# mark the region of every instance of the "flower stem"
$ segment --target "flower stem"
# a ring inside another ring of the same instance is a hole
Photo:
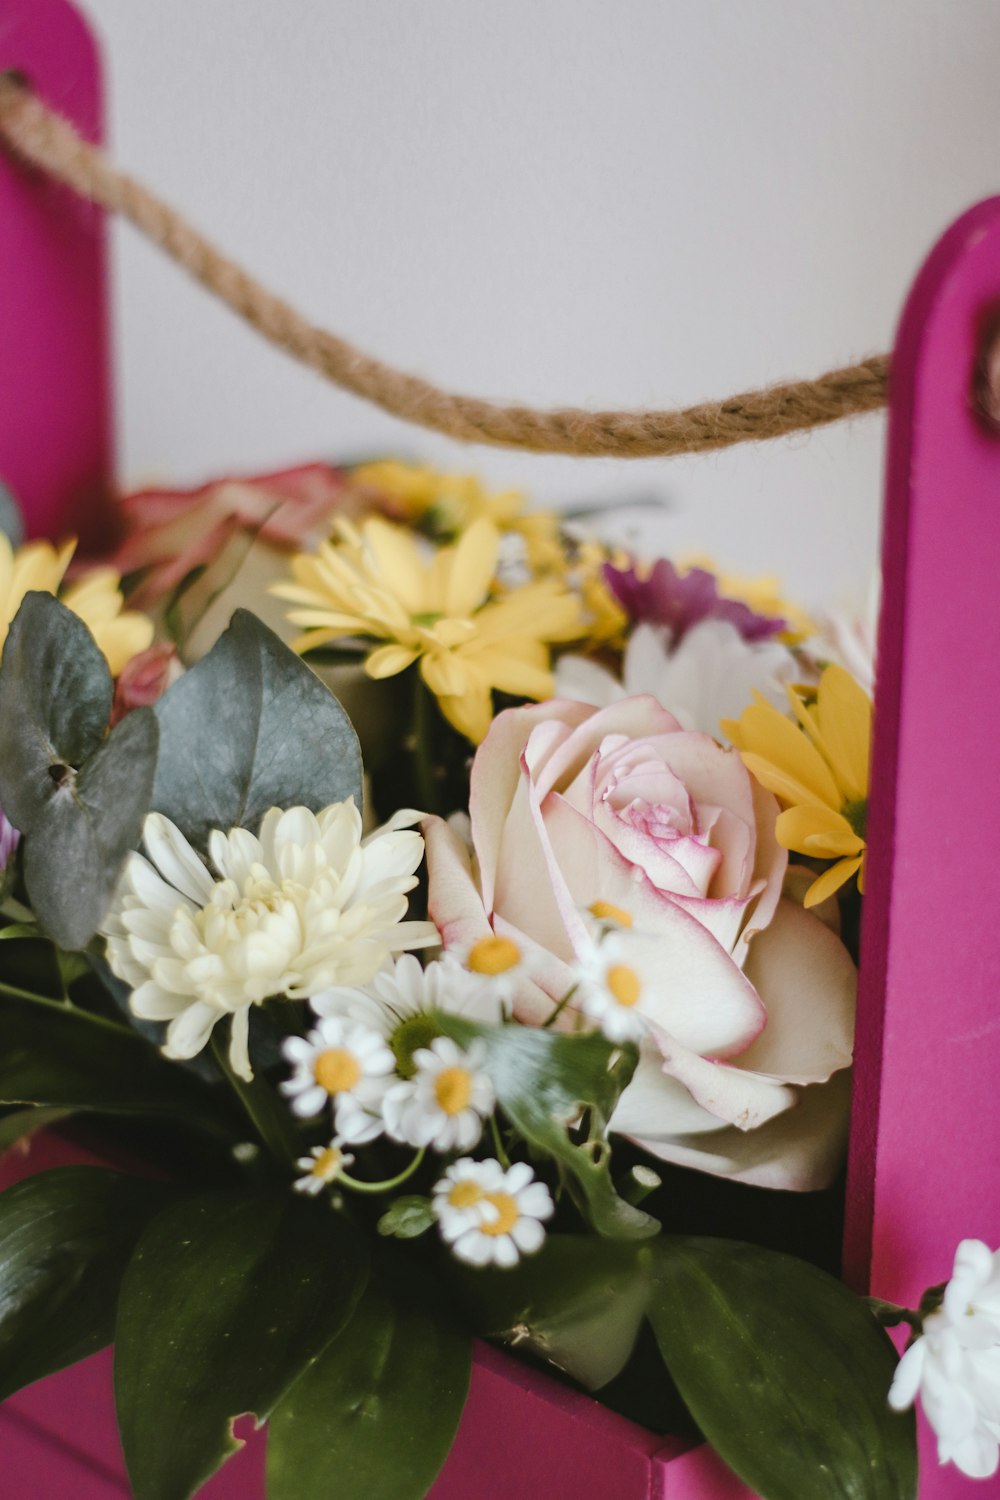
[[[337,1177],[337,1183],[354,1192],[376,1194],[388,1192],[404,1183],[417,1171],[425,1156],[425,1148],[421,1148],[410,1163],[398,1174],[392,1178],[376,1182],[364,1182],[342,1173]]]
[[[299,1142],[290,1113],[271,1085],[259,1075],[248,1083],[237,1076],[231,1066],[226,1045],[215,1032],[211,1042],[213,1055],[223,1075],[233,1091],[261,1141],[272,1156],[284,1167],[292,1168],[298,1156]]]
[[[510,1160],[502,1141],[495,1113],[489,1117],[492,1137],[497,1158],[506,1171],[510,1166]]]
[[[77,1006],[68,1000],[60,1000],[40,995],[0,980],[0,993],[16,999],[21,999],[59,1012],[65,1015],[71,1015],[120,1034],[124,1033],[133,1036],[137,1034],[131,1027]]]
[[[432,738],[433,713],[434,707],[431,694],[420,674],[419,667],[414,667],[414,709],[413,728],[415,743],[414,753],[418,799],[423,810],[430,814],[438,813],[439,795],[435,769]]]
[[[551,1014],[543,1024],[543,1030],[552,1027],[576,991],[578,986],[575,982],[560,1000],[553,1010]]]
[[[922,1319],[920,1314],[880,1298],[869,1297],[865,1299],[878,1322],[885,1328],[894,1327],[904,1324],[918,1332],[922,1325]]]

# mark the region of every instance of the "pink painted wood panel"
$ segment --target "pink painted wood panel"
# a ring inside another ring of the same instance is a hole
[[[0,475],[23,504],[30,534],[44,537],[79,533],[82,545],[97,551],[108,536],[107,483],[111,470],[108,365],[108,318],[104,216],[63,188],[15,165],[0,152],[0,348],[3,371],[3,398],[0,402]],[[17,69],[27,76],[42,98],[65,112],[89,140],[102,136],[102,97],[100,63],[95,41],[78,13],[64,0],[0,0],[0,70]]]
[[[1000,949],[996,936],[996,874],[1000,819],[996,795],[1000,705],[1000,440],[981,425],[970,400],[981,323],[1000,303],[1000,197],[973,208],[945,234],[922,269],[904,309],[895,352],[888,452],[876,726],[856,1072],[855,1119],[848,1198],[848,1274],[858,1288],[913,1306],[924,1288],[948,1277],[958,1239],[973,1236],[1000,1247]],[[968,1493],[968,1480],[938,1467],[926,1429],[922,1429],[921,1500],[947,1500]]]

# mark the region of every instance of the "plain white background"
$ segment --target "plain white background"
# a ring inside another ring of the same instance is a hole
[[[115,153],[304,312],[381,356],[459,390],[544,404],[677,405],[824,370],[889,346],[904,293],[930,244],[961,209],[1000,188],[1000,6],[993,0],[754,0],[216,0],[91,0],[84,7],[104,39]],[[539,503],[654,497],[666,504],[654,531],[667,548],[706,550],[738,569],[777,568],[800,597],[813,603],[861,592],[876,551],[884,422],[875,416],[800,438],[708,457],[629,463],[536,457],[457,445],[406,427],[332,389],[264,345],[125,228],[114,239],[122,474],[187,481],[307,459],[395,451],[526,487]]]

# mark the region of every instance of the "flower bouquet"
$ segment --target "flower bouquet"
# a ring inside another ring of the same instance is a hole
[[[146,492],[125,502],[130,529],[115,565],[65,580],[72,548],[0,543],[0,977],[0,1133],[7,1147],[53,1125],[99,1145],[110,1165],[40,1172],[0,1195],[0,1389],[4,1396],[114,1341],[118,1421],[130,1480],[138,1500],[184,1500],[233,1452],[232,1421],[244,1412],[267,1424],[269,1500],[424,1496],[447,1456],[467,1395],[472,1335],[491,1339],[656,1431],[703,1437],[760,1497],[916,1494],[913,1399],[920,1390],[946,1459],[979,1476],[997,1469],[1000,1269],[978,1241],[960,1246],[954,1280],[911,1310],[855,1297],[837,1278],[871,726],[872,634],[866,621],[809,619],[766,580],[731,579],[708,564],[626,556],[568,519],[526,510],[522,497],[410,464],[376,463],[341,472],[320,466],[180,495]],[[912,1334],[900,1365],[885,1326]],[[214,645],[205,622],[238,606]]]

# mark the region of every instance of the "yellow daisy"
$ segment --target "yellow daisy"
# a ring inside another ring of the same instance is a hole
[[[448,721],[475,744],[484,738],[492,719],[492,691],[497,690],[524,698],[543,699],[553,693],[549,643],[574,639],[579,634],[579,605],[558,580],[544,579],[525,584],[499,599],[491,596],[500,543],[497,527],[484,516],[471,524],[454,545],[428,550],[408,529],[373,517],[359,529],[344,521],[338,523],[338,540],[323,544],[315,555],[302,554],[292,559],[293,583],[273,585],[271,592],[295,605],[288,618],[305,631],[293,644],[302,652],[351,636],[382,641],[366,658],[366,672],[375,679],[393,676],[419,661],[421,675]]]
[[[443,472],[432,467],[387,460],[358,466],[351,474],[352,485],[374,492],[400,509],[403,517],[434,538],[447,541],[456,539],[472,522],[485,517],[501,532],[515,532],[524,539],[526,559],[534,572],[542,572],[559,566],[562,556],[558,517],[548,512],[528,510],[525,494],[513,489],[491,492],[473,475]]]
[[[57,548],[45,541],[28,543],[15,552],[6,536],[0,533],[0,649],[6,638],[10,626],[27,592],[40,591],[59,596],[64,604],[87,625],[108,662],[112,676],[118,676],[130,659],[151,646],[154,632],[152,623],[144,614],[124,610],[119,577],[111,568],[97,568],[59,593],[76,545],[73,539]]]
[[[776,821],[776,835],[781,846],[806,855],[836,861],[809,887],[804,905],[817,905],[857,874],[859,891],[863,888],[872,711],[871,699],[845,669],[833,664],[824,670],[817,689],[787,688],[798,725],[761,699],[746,709],[738,721],[724,721],[722,727],[739,751],[746,766],[760,783],[775,794],[785,808]]]

